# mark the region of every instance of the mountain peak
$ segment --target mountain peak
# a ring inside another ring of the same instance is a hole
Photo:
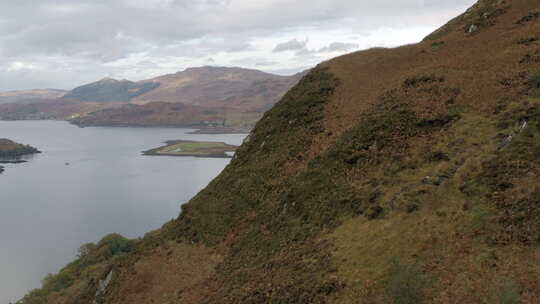
[[[105,77],[101,79],[97,82],[120,82],[120,81],[111,77]]]

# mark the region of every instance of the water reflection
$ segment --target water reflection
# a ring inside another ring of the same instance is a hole
[[[31,160],[35,157],[36,154],[26,154],[28,155],[16,156],[9,157],[3,156],[5,157],[0,157],[0,164],[14,164],[25,163]]]

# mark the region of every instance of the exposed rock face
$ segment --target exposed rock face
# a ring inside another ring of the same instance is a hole
[[[104,279],[99,281],[95,295],[95,300],[94,298],[93,304],[100,304],[104,303],[103,298],[108,287],[112,279],[114,274],[114,270],[111,270]]]
[[[506,11],[510,5],[511,1],[503,0],[480,0],[463,14],[453,19],[443,26],[425,38],[425,40],[434,40],[442,38],[454,31],[464,31],[470,34],[474,33],[483,28],[490,27],[496,23],[496,19]]]
[[[473,24],[469,27],[468,32],[469,33],[473,33],[477,31],[478,30],[478,26],[477,26]]]

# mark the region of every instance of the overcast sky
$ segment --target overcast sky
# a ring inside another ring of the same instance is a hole
[[[0,0],[0,90],[40,88],[55,88],[68,89],[106,77],[139,80],[179,71],[189,67],[208,65],[247,67],[280,74],[290,74],[311,67],[320,62],[339,55],[376,46],[389,47],[416,42],[473,4],[474,0],[230,0]]]

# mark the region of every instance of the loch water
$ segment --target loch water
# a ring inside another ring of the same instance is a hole
[[[30,290],[40,286],[40,280],[48,273],[56,272],[63,266],[75,258],[78,246],[87,242],[95,242],[107,234],[115,232],[131,238],[139,237],[178,216],[181,204],[186,202],[202,189],[227,166],[231,159],[182,157],[142,156],[142,151],[157,147],[167,140],[190,140],[219,141],[239,145],[246,136],[241,134],[213,135],[187,134],[193,130],[168,128],[112,128],[108,127],[80,128],[61,121],[19,121],[15,122],[0,122],[0,138],[6,138],[36,147],[44,153],[25,158],[28,162],[20,164],[5,164],[5,171],[0,177],[0,303],[14,302]]]

